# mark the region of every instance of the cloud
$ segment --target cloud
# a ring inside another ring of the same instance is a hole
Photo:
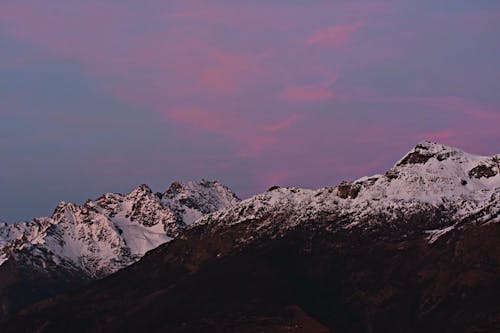
[[[482,150],[493,142],[500,140],[500,132],[497,127],[500,122],[500,108],[492,107],[479,102],[456,96],[431,96],[409,97],[376,97],[372,95],[369,100],[376,103],[396,105],[399,109],[408,110],[405,114],[412,116],[414,123],[407,136],[416,140],[428,139],[442,143],[460,147],[471,152],[490,154],[495,152]]]
[[[223,112],[211,111],[206,109],[190,108],[179,108],[166,113],[169,118],[192,127],[202,129],[208,131],[230,136],[234,134],[237,129],[241,127],[241,123],[229,114]]]
[[[168,120],[173,120],[190,128],[200,129],[206,132],[216,134],[226,139],[231,143],[236,145],[237,153],[239,157],[247,157],[259,155],[266,150],[272,145],[283,143],[283,140],[279,139],[280,135],[304,117],[303,115],[297,114],[292,115],[280,120],[266,124],[262,124],[262,121],[254,119],[250,116],[241,115],[235,112],[218,110],[219,111],[199,108],[179,108],[164,112]]]
[[[347,25],[337,25],[324,28],[317,31],[305,41],[307,44],[326,48],[340,48],[350,41],[356,31],[363,27],[363,25],[359,23]]]
[[[323,82],[319,84],[312,85],[296,86],[291,86],[284,89],[280,92],[280,98],[284,100],[291,101],[297,101],[316,102],[330,100],[334,98],[334,95],[331,90],[331,86],[337,81],[337,75],[332,75]]]
[[[392,103],[405,104],[421,105],[441,110],[461,113],[463,115],[471,117],[477,120],[496,121],[500,122],[500,111],[480,103],[456,96],[430,96],[426,97],[405,97],[383,98],[376,99],[380,101]]]
[[[333,98],[332,92],[327,89],[323,87],[315,86],[304,86],[302,87],[294,87],[288,88],[281,92],[280,97],[286,100],[291,101],[300,101],[315,102],[329,100]]]
[[[280,98],[291,101],[322,101],[329,100],[333,98],[332,92],[327,89],[323,87],[315,86],[305,86],[301,87],[291,87],[286,89],[280,93]]]
[[[447,129],[435,132],[430,132],[422,133],[420,136],[422,140],[429,140],[437,142],[443,142],[441,143],[447,142],[454,141],[456,140],[458,136],[456,131],[452,129]]]
[[[265,176],[263,180],[263,186],[283,185],[283,183],[287,181],[290,177],[292,172],[283,170],[277,170],[279,171],[274,171]]]
[[[262,129],[267,132],[278,132],[284,130],[288,128],[303,118],[303,115],[295,114],[279,122],[272,124],[263,126]]]
[[[200,80],[206,89],[216,91],[214,92],[229,93],[238,90],[243,83],[256,75],[263,72],[262,71],[257,63],[257,57],[241,56],[234,55],[223,52],[220,50],[215,50],[211,52],[210,57],[215,64],[202,69],[200,75]]]

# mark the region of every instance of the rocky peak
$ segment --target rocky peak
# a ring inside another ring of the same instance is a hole
[[[457,148],[431,142],[425,141],[418,144],[409,152],[392,168],[383,175],[377,175],[370,177],[364,177],[352,183],[350,188],[355,188],[359,193],[356,197],[357,202],[366,204],[375,200],[384,203],[396,201],[415,202],[421,202],[434,205],[445,203],[449,201],[464,200],[469,203],[474,202],[485,202],[489,197],[500,185],[500,177],[495,162],[495,156],[480,156],[467,153]]]
[[[163,197],[168,198],[172,198],[181,193],[184,188],[184,184],[183,184],[179,182],[173,182],[169,187],[164,193],[162,196]]]
[[[138,198],[152,195],[153,193],[151,189],[148,185],[144,184],[142,184],[136,188],[126,195],[127,198]]]
[[[236,202],[226,199],[235,195],[220,183],[203,181],[199,184],[189,182],[185,184],[175,183],[170,186],[171,193],[177,192],[172,200],[162,200],[161,196],[155,195],[147,185],[141,185],[125,195],[112,193],[107,193],[95,200],[88,200],[81,206],[62,201],[58,204],[50,218],[38,218],[29,222],[7,225],[0,225],[0,265],[9,258],[9,252],[1,249],[25,250],[30,249],[39,257],[41,252],[46,254],[45,265],[57,265],[62,262],[71,262],[75,267],[79,267],[91,278],[100,278],[136,261],[148,251],[172,239],[192,221],[218,209],[226,208]]]
[[[161,200],[162,204],[170,208],[174,213],[178,221],[183,221],[188,225],[200,218],[204,215],[237,204],[240,200],[231,190],[217,181],[210,181],[203,179],[199,182],[190,182],[182,183],[176,182],[171,185],[163,195]]]
[[[56,207],[51,217],[55,224],[56,223],[63,222],[72,223],[76,221],[74,217],[75,217],[75,213],[76,215],[80,209],[78,206],[70,202],[61,201]]]
[[[398,162],[396,166],[411,164],[424,164],[432,158],[442,161],[452,157],[456,158],[464,155],[465,153],[461,150],[456,148],[433,142],[428,141],[424,141],[419,143]]]

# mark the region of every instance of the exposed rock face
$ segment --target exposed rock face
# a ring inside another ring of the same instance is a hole
[[[488,178],[493,177],[499,172],[495,171],[495,170],[494,166],[480,165],[476,167],[469,171],[469,177],[479,178],[483,177]]]
[[[0,328],[1,332],[64,332],[70,329],[75,332],[115,332],[130,331],[187,332],[500,332],[500,175],[489,177],[469,177],[469,171],[493,158],[470,155],[455,148],[424,142],[408,154],[423,150],[431,156],[425,163],[398,163],[388,174],[362,178],[349,184],[316,190],[277,188],[244,201],[227,209],[210,214],[192,224],[176,239],[150,252],[137,263],[72,295],[59,297],[30,307]],[[349,194],[353,185],[357,195]]]
[[[234,193],[220,183],[203,180],[199,183],[176,183],[176,193],[167,190],[162,196],[155,195],[148,186],[142,185],[125,195],[110,193],[105,194],[95,201],[89,200],[81,206],[61,201],[50,218],[41,218],[28,222],[0,225],[0,319],[25,304],[63,290],[71,289],[93,279],[98,279],[108,275],[139,260],[146,252],[172,239],[196,219],[206,214],[236,204],[239,200]],[[31,288],[24,291],[26,297],[19,297],[19,291],[27,286]],[[2,282],[9,280],[12,276],[16,276],[12,283]],[[57,288],[49,286],[60,284]]]
[[[434,156],[430,154],[426,154],[418,151],[416,151],[409,154],[401,161],[399,165],[412,164],[425,164],[429,159],[433,157]]]
[[[359,184],[355,184],[344,182],[337,187],[337,194],[340,198],[345,199],[349,198],[354,199],[356,198],[361,188]]]

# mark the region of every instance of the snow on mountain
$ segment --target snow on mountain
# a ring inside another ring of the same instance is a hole
[[[12,257],[22,260],[32,260],[32,264],[43,268],[48,265],[64,266],[68,269],[79,270],[91,278],[103,277],[131,264],[139,259],[148,251],[176,237],[179,232],[196,219],[214,211],[236,204],[239,200],[233,192],[218,182],[202,180],[201,182],[173,183],[164,194],[153,193],[148,186],[142,185],[125,195],[108,193],[93,201],[89,200],[81,206],[61,201],[50,218],[39,218],[32,221],[13,224],[0,224],[0,266]]]
[[[237,203],[238,201],[234,194],[216,182],[204,181],[197,183],[193,182],[181,183],[176,182],[172,184],[162,196],[161,200],[162,204],[168,207],[174,212],[176,219],[188,225],[205,215],[225,208],[230,207]]]
[[[312,190],[297,188],[273,188],[267,192],[248,199],[228,209],[213,213],[197,221],[195,225],[210,224],[215,227],[230,224],[248,223],[248,229],[239,241],[245,243],[265,234],[273,237],[302,223],[319,221],[326,217],[338,221],[345,221],[341,228],[350,228],[361,225],[368,228],[376,224],[384,223],[388,228],[392,223],[405,222],[419,214],[427,212],[426,223],[432,223],[423,227],[429,227],[429,240],[434,241],[442,234],[450,229],[458,221],[473,217],[476,222],[485,223],[500,222],[500,155],[488,156],[471,155],[456,148],[426,141],[420,143],[384,174],[361,178],[352,182],[344,182],[337,186]]]
[[[228,254],[253,253],[276,243],[279,248],[285,243],[302,239],[301,253],[312,253],[315,244],[319,244],[319,255],[325,249],[337,253],[335,249],[340,243],[348,257],[353,249],[361,247],[369,254],[374,244],[388,244],[390,257],[401,247],[417,247],[426,253],[436,251],[452,236],[467,234],[473,227],[488,235],[488,228],[500,222],[500,155],[488,156],[471,155],[458,149],[430,142],[421,142],[385,173],[315,190],[273,187],[266,192],[240,202],[230,190],[216,182],[174,183],[163,193],[154,193],[144,184],[125,195],[109,193],[80,206],[63,202],[59,204],[50,218],[42,218],[13,225],[0,224],[0,280],[9,282],[12,276],[20,276],[14,286],[0,286],[0,319],[35,301],[77,288],[92,279],[103,277],[135,262],[149,250],[176,237],[174,242],[149,253],[145,258],[162,257],[157,260],[143,260],[123,273],[139,270],[142,282],[146,270],[148,279],[160,262],[176,263],[180,266],[169,266],[174,273],[201,269],[201,263],[212,258],[225,258]],[[372,261],[370,256],[360,267]],[[91,301],[91,313],[96,313]],[[469,260],[473,264],[477,261],[475,257]],[[315,263],[321,267],[325,260]],[[24,301],[19,301],[24,291]]]
[[[201,224],[220,225],[245,223],[248,228],[239,241],[245,242],[264,234],[275,236],[302,223],[327,219],[339,221],[335,227],[350,228],[361,225],[368,228],[382,223],[389,229],[391,224],[404,222],[426,211],[426,225],[421,225],[429,235],[429,241],[434,242],[443,234],[456,227],[465,219],[473,219],[477,223],[499,222],[500,194],[500,156],[479,156],[466,153],[459,149],[426,141],[420,143],[385,173],[315,190],[295,188],[273,188],[264,193],[238,203],[238,199],[230,190],[219,183],[207,181],[182,183],[174,183],[163,193],[153,193],[149,187],[142,185],[125,195],[108,193],[93,201],[89,200],[81,206],[63,202],[58,205],[51,217],[10,225],[0,225],[0,264],[21,253],[30,253],[42,265],[49,264],[64,265],[72,269],[80,269],[93,278],[105,276],[136,261],[148,251],[176,237],[181,230]]]

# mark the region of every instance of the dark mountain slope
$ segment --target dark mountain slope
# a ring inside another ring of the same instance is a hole
[[[150,253],[139,263],[91,286],[76,295],[61,297],[29,309],[2,328],[2,332],[38,331],[45,332],[121,332],[125,331],[170,332],[277,332],[283,331],[312,332],[307,325],[324,326],[335,332],[455,332],[478,331],[492,332],[500,329],[500,224],[471,225],[449,232],[430,245],[425,234],[417,232],[404,236],[397,232],[390,234],[392,240],[382,239],[378,233],[355,229],[348,232],[327,232],[318,224],[301,226],[278,239],[263,238],[236,252],[217,258],[218,254],[225,252],[242,231],[234,227],[215,235],[200,226],[189,231],[185,236]]]

